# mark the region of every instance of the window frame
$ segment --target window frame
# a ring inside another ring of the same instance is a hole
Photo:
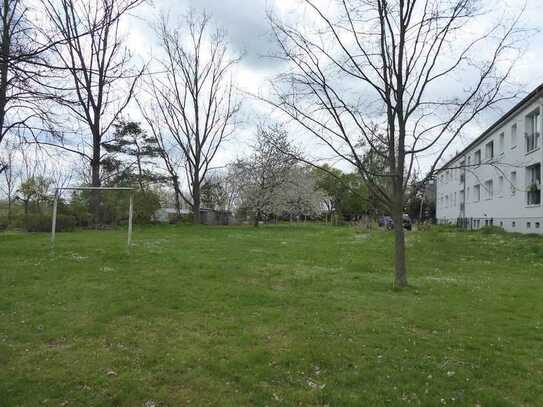
[[[481,149],[479,149],[474,152],[474,165],[478,166],[481,165],[482,159]]]
[[[540,109],[537,108],[525,116],[526,123],[526,127],[525,140],[526,148],[525,150],[527,154],[536,151],[541,146],[539,146],[541,135],[540,123],[541,117]]]
[[[493,179],[490,179],[484,182],[485,191],[486,195],[485,200],[492,200],[494,196],[494,190]]]
[[[475,184],[473,187],[473,191],[474,195],[473,200],[475,202],[480,202],[481,198],[481,192],[480,194],[481,189],[481,185],[479,184]]]
[[[536,163],[527,167],[526,168],[526,202],[527,206],[541,206],[541,163]]]
[[[503,155],[505,151],[505,132],[502,131],[499,135],[498,137],[498,141],[499,155]]]
[[[515,149],[517,147],[518,143],[518,127],[517,123],[515,123],[511,125],[511,149]]]
[[[485,161],[489,161],[493,159],[494,159],[495,155],[494,146],[494,140],[488,141],[490,142],[485,143]],[[489,154],[489,150],[490,152],[490,157]]]

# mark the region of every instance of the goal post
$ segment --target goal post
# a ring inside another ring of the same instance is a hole
[[[132,237],[133,211],[134,192],[137,188],[125,187],[61,187],[55,189],[51,231],[51,244],[54,245],[56,234],[57,213],[59,196],[62,191],[126,191],[129,195],[129,209],[128,216],[129,220],[128,227],[128,233],[127,242],[128,248],[130,248]]]

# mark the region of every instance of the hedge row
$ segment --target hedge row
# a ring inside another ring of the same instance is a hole
[[[29,232],[47,232],[51,231],[52,221],[52,216],[48,215],[40,214],[29,214],[24,220],[24,229]],[[74,216],[62,215],[58,215],[56,223],[56,231],[61,232],[65,232],[74,231],[76,226],[76,220]]]

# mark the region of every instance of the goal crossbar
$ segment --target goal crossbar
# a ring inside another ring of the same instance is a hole
[[[129,192],[129,212],[128,235],[127,242],[128,248],[130,248],[132,237],[133,211],[133,193],[137,188],[125,187],[60,187],[55,189],[54,201],[53,206],[53,211],[51,233],[51,244],[54,245],[56,234],[56,226],[57,216],[58,200],[60,196],[60,191],[92,190],[97,191],[101,190],[106,191],[124,191]]]

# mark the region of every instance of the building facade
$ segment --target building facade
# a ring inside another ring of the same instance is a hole
[[[498,226],[512,232],[543,234],[543,209],[541,205],[541,167],[543,156],[541,130],[543,126],[543,84],[531,93],[474,141],[441,168],[436,175],[436,216],[438,223],[456,224],[475,229],[488,225]]]

